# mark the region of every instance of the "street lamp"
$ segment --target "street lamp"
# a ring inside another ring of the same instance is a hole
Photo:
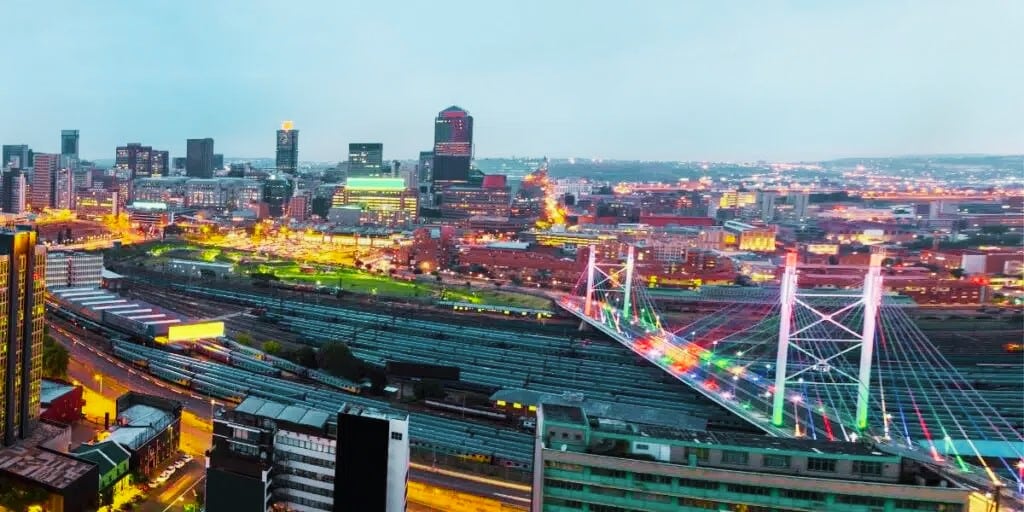
[[[96,380],[99,384],[99,392],[102,396],[103,392],[103,375],[101,374],[94,374],[93,378],[95,382]]]
[[[216,403],[214,399],[212,397],[210,400],[211,424],[212,425],[214,417],[214,408]]]
[[[791,399],[794,409],[795,433],[796,438],[801,436],[800,428],[799,415],[798,407],[802,400],[802,397],[799,395],[792,395]]]

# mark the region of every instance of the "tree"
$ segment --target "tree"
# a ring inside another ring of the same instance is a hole
[[[48,335],[44,337],[42,361],[43,375],[50,378],[59,378],[63,379],[67,377],[67,373],[70,356],[69,352],[64,346],[57,342],[52,337]]]
[[[246,333],[240,333],[235,336],[235,341],[242,345],[249,346],[252,344],[252,339],[250,335]]]
[[[303,346],[292,353],[292,361],[302,366],[309,368],[317,368],[317,352],[311,347],[307,346]]]
[[[271,355],[275,355],[280,353],[282,349],[281,343],[273,340],[269,340],[264,342],[262,348],[264,352]]]
[[[317,353],[317,360],[318,366],[333,375],[343,377],[352,380],[357,380],[362,377],[362,361],[355,357],[347,345],[341,342],[329,342],[321,347]]]

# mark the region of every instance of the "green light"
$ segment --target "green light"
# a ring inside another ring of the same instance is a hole
[[[405,182],[403,178],[348,178],[346,184],[346,188],[350,190],[368,190],[391,191],[400,191],[406,189]]]

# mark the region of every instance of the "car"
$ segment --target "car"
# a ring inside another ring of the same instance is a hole
[[[184,454],[181,460],[184,460],[186,463],[192,461],[194,457],[188,454]]]
[[[181,459],[183,460],[179,460],[172,464],[175,469],[180,469],[186,465],[188,461]]]

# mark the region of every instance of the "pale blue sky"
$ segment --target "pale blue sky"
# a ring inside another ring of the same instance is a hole
[[[935,152],[1024,152],[1024,2],[1014,0],[828,1],[592,1],[577,0],[313,2],[300,0],[54,1],[7,0],[1,10],[0,57],[5,72],[0,90],[0,143],[29,143],[36,151],[57,151],[60,128],[80,128],[84,158],[112,158],[116,144],[135,140],[182,155],[186,137],[215,137],[217,151],[230,156],[272,156],[276,126],[290,118],[301,131],[301,160],[344,160],[349,141],[382,141],[388,158],[409,158],[432,146],[433,115],[450,104],[459,104],[475,116],[476,157],[519,155],[691,160],[802,159]]]

